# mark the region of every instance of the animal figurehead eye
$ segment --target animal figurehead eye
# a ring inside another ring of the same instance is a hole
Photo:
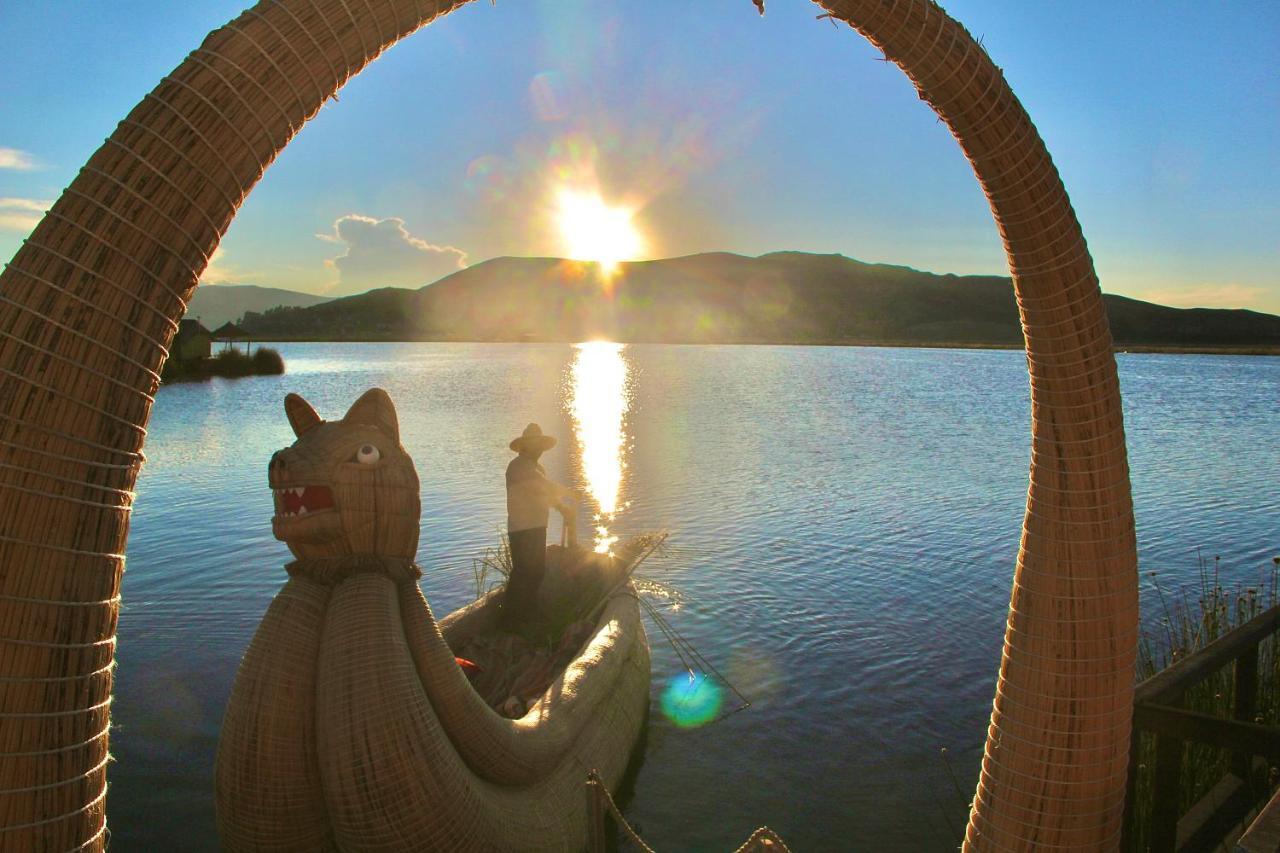
[[[371,444],[364,444],[356,452],[355,459],[358,463],[366,465],[371,465],[375,464],[380,460],[381,456],[379,449],[375,446]]]

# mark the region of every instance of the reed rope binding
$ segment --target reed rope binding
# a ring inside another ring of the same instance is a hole
[[[0,634],[45,642],[75,647],[114,632],[131,500],[157,377],[185,305],[237,209],[285,144],[355,74],[388,47],[464,0],[266,0],[210,36],[131,111],[71,183],[0,276],[0,597]],[[1030,485],[997,692],[1008,690],[1018,703],[994,704],[985,754],[1000,757],[979,780],[966,833],[965,849],[1101,849],[1117,844],[1121,807],[1083,818],[1041,794],[1062,783],[1092,793],[1100,803],[1122,804],[1129,735],[1123,726],[1099,726],[1111,709],[1120,721],[1131,705],[1137,594],[1136,553],[1123,424],[1111,339],[1093,266],[1069,197],[1033,123],[982,45],[930,0],[821,0],[826,16],[850,24],[902,70],[958,140],[988,198],[1012,271],[1033,384]],[[98,670],[111,663],[111,645],[68,663],[66,648],[0,644],[0,672],[54,680],[0,683],[0,715],[40,710],[49,723],[0,726],[0,788],[16,792],[0,798],[0,844],[16,849],[101,850],[105,843],[106,721],[113,676],[84,680],[83,690],[60,686],[68,665]],[[1066,720],[1064,745],[1046,739],[1042,724],[1076,701],[1089,701],[1090,711]],[[1089,660],[1114,657],[1115,672],[1091,672]],[[82,784],[43,787],[69,775],[85,774]],[[122,498],[119,506],[100,501],[103,486]],[[124,380],[138,393],[119,393]],[[73,605],[108,601],[106,608]]]

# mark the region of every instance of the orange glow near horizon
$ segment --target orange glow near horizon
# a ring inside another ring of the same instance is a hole
[[[573,260],[597,262],[606,276],[615,274],[621,262],[639,259],[644,249],[644,242],[633,222],[634,210],[623,206],[609,206],[598,191],[562,188],[557,192],[555,216],[566,256]]]
[[[595,527],[595,551],[606,554],[619,537],[610,534],[608,526],[620,507],[621,488],[625,467],[626,442],[625,417],[630,405],[629,366],[623,352],[626,345],[605,341],[574,344],[575,354],[570,371],[571,393],[569,405],[581,458],[582,473],[591,497],[599,510],[593,519]]]

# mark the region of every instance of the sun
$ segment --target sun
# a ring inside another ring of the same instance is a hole
[[[633,222],[634,210],[625,207],[607,205],[598,192],[563,188],[557,194],[556,217],[567,257],[574,260],[598,262],[606,275],[616,272],[619,262],[638,259],[643,249],[643,240]]]

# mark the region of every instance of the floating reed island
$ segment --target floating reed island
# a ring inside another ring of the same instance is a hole
[[[0,274],[0,717],[0,844],[13,849],[100,851],[105,848],[109,718],[125,544],[149,413],[180,317],[235,213],[276,156],[347,80],[394,43],[461,5],[456,0],[277,0],[261,3],[211,34],[142,100],[84,166]],[[966,850],[1114,850],[1120,839],[1131,728],[1137,634],[1137,560],[1123,420],[1111,335],[1090,253],[1058,171],[1029,116],[979,42],[931,0],[820,0],[826,16],[849,23],[903,71],[956,137],[986,194],[1007,254],[1027,349],[1032,414],[1030,482],[991,721],[965,839]],[[555,816],[530,816],[528,801],[515,800],[443,747],[431,666],[420,668],[410,652],[399,581],[381,569],[346,580],[353,605],[338,608],[326,588],[280,598],[270,617],[301,632],[286,648],[332,650],[333,670],[346,684],[316,681],[316,695],[342,696],[326,732],[366,731],[377,749],[351,752],[389,761],[375,801],[352,789],[335,798],[344,826],[369,826],[368,844],[342,833],[347,849],[402,849],[426,844],[403,834],[426,820],[410,813],[440,794],[455,810],[444,832],[477,831],[481,839],[510,838],[529,819],[558,832]],[[322,832],[316,787],[329,740],[284,750],[301,761],[270,802],[297,799],[298,831]],[[377,699],[347,650],[332,648],[305,614],[323,611],[345,621],[322,630],[362,631],[394,691]],[[527,787],[545,793],[545,808],[575,808],[555,773]],[[356,708],[394,717],[396,727],[380,731],[352,715]],[[433,749],[445,770],[416,778],[419,758]],[[247,784],[255,771],[246,756],[222,785]],[[446,694],[465,685],[453,672],[439,688]],[[254,804],[244,797],[244,822],[253,823]],[[349,772],[379,774],[381,769],[357,763]],[[285,749],[264,738],[259,750]],[[554,842],[526,835],[530,846]]]

